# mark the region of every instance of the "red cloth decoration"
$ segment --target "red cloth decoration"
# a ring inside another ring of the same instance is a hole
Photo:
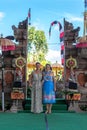
[[[83,48],[87,47],[87,43],[79,43],[75,46],[78,48]]]

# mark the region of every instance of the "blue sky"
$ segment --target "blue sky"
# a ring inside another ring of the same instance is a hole
[[[28,9],[31,8],[31,26],[35,26],[36,28],[44,31],[46,35],[48,44],[49,44],[49,52],[47,56],[48,59],[53,62],[58,61],[60,64],[61,60],[60,51],[59,34],[59,31],[57,26],[53,27],[51,31],[51,37],[49,40],[49,35],[48,33],[50,25],[51,22],[55,20],[60,21],[63,26],[63,20],[64,18],[68,21],[72,22],[75,28],[79,26],[81,27],[79,35],[82,36],[83,34],[83,20],[84,4],[84,0],[1,0],[0,3],[0,34],[2,33],[4,37],[8,35],[13,35],[12,26],[13,25],[18,26],[18,23],[25,19],[28,15]]]

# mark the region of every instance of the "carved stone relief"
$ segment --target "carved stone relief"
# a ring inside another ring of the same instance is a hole
[[[87,86],[86,87],[87,81],[87,71],[79,71],[75,73],[77,74],[76,75],[78,86],[84,88],[82,87],[86,88]]]
[[[83,58],[87,58],[87,48],[82,48],[81,51],[81,55],[79,55]]]
[[[5,82],[8,86],[8,84],[12,84],[14,80],[14,76],[12,72],[8,70],[9,71],[5,71],[4,80],[5,78]]]

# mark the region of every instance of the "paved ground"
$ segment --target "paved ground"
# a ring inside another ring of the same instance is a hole
[[[87,128],[87,113],[80,113],[82,114],[76,113],[53,113],[46,116],[45,115],[44,113],[40,114],[24,113],[16,113],[0,112],[0,130],[86,130]],[[47,117],[47,121],[46,119],[45,117]]]

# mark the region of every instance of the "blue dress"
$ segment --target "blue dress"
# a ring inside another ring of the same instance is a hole
[[[55,102],[55,96],[54,85],[53,76],[50,76],[51,71],[47,72],[45,72],[44,75],[44,79],[42,91],[43,93],[43,103],[50,104],[56,103]]]

